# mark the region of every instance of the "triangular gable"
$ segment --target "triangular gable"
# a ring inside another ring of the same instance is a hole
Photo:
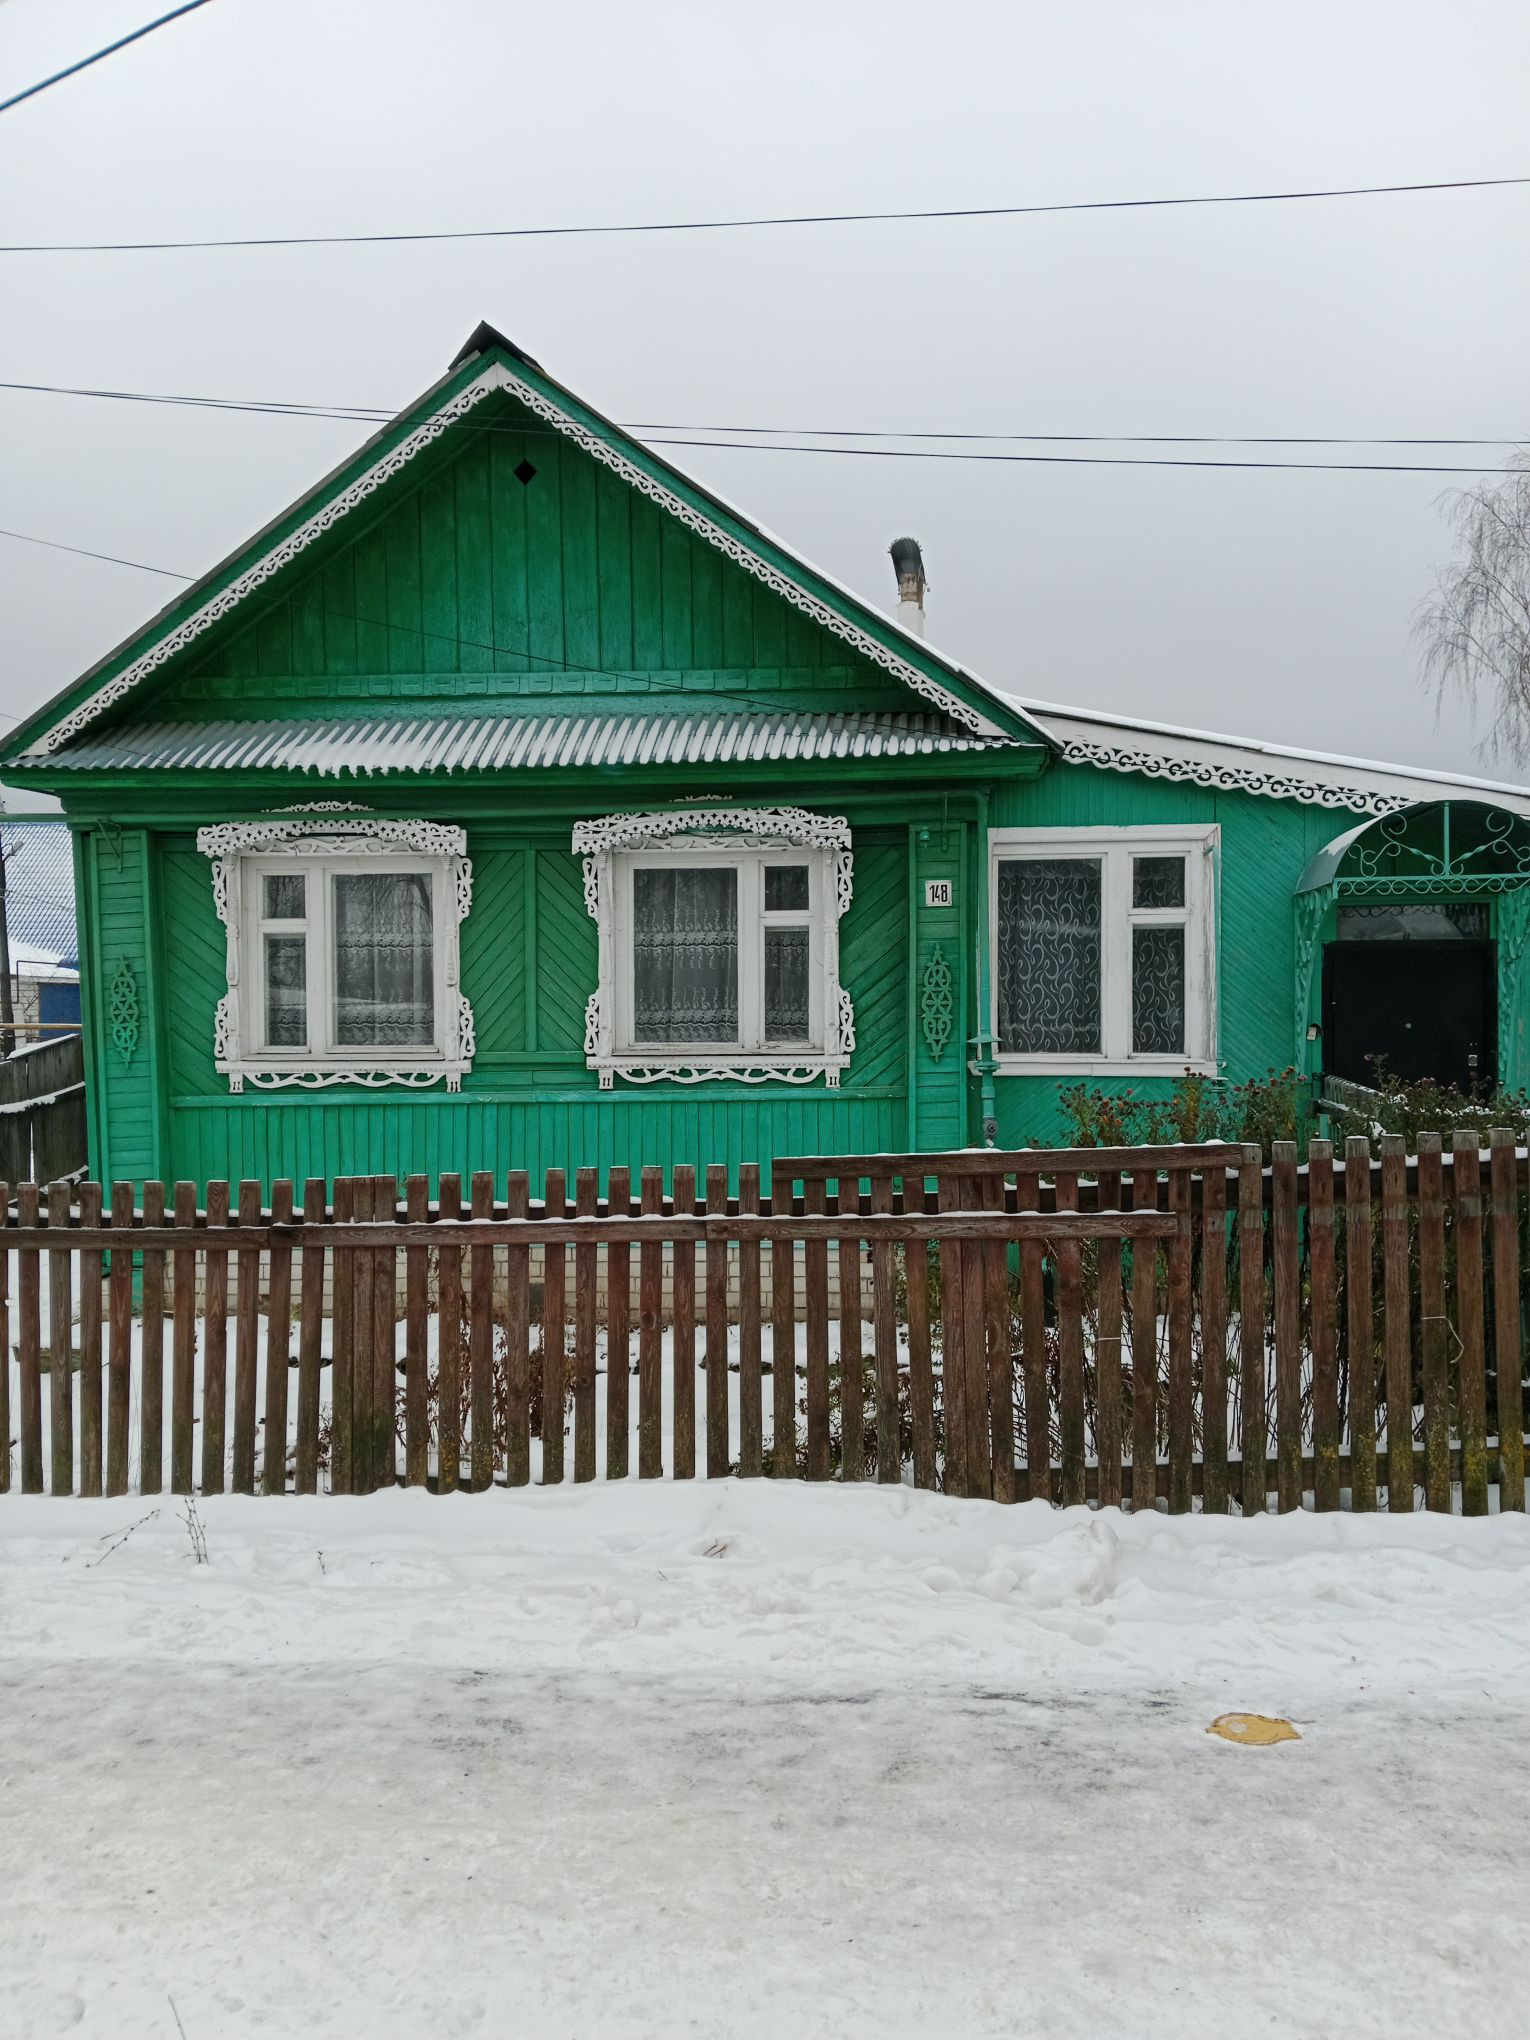
[[[243,603],[350,518],[495,393],[504,393],[850,649],[935,708],[962,731],[1052,748],[1050,736],[1020,709],[801,560],[751,522],[575,398],[503,335],[480,325],[443,379],[288,511],[21,726],[5,747],[6,765],[42,765],[242,608]]]

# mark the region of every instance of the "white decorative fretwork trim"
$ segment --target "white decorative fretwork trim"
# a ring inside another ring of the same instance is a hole
[[[753,1085],[776,1082],[805,1085],[825,1076],[829,1088],[837,1088],[837,1071],[826,1072],[826,1065],[820,1061],[796,1065],[768,1065],[754,1062],[731,1064],[710,1061],[675,1065],[644,1065],[622,1061],[613,1069],[624,1081],[643,1084],[667,1081],[690,1085],[711,1081],[731,1081]],[[602,1072],[602,1088],[613,1088],[608,1076]]]
[[[374,812],[367,804],[340,800],[319,800],[293,803],[270,810],[275,814],[298,814],[335,813],[365,814]]]
[[[472,865],[466,854],[466,831],[460,827],[418,820],[327,818],[321,821],[267,819],[205,827],[197,831],[197,849],[211,859],[214,907],[226,930],[226,991],[217,1004],[214,1019],[215,1068],[229,1078],[230,1093],[241,1094],[245,1087],[318,1089],[340,1084],[380,1087],[423,1088],[445,1080],[448,1091],[460,1091],[462,1077],[471,1067],[476,1045],[473,1010],[460,987],[460,926],[472,904]],[[402,848],[442,861],[447,875],[451,909],[442,926],[448,1022],[441,1054],[413,1065],[373,1065],[311,1057],[287,1065],[243,1054],[240,1023],[241,950],[239,861],[242,856],[274,852],[316,858],[335,854],[387,856]]]
[[[422,821],[408,821],[335,819],[316,824],[303,821],[269,820],[208,826],[197,831],[197,849],[214,859],[289,846],[299,853],[328,854],[336,848],[334,837],[346,836],[362,839],[350,847],[385,854],[399,845],[429,856],[466,857],[466,832],[461,827]]]
[[[1064,762],[1276,798],[1290,799],[1328,809],[1347,810],[1375,815],[1402,811],[1418,803],[1402,793],[1386,793],[1354,784],[1336,784],[1270,768],[1238,767],[1134,745],[1117,745],[1072,739],[1065,743],[1062,754]]]
[[[299,555],[497,389],[505,391],[767,587],[965,727],[988,737],[1006,733],[990,718],[760,556],[758,552],[692,505],[505,365],[490,362],[447,404],[417,427],[333,499],[182,622],[96,690],[80,707],[38,738],[26,757],[45,758],[64,746],[150,674],[157,671]]]
[[[581,858],[584,903],[599,932],[598,984],[586,1003],[584,1045],[587,1067],[599,1072],[601,1089],[612,1089],[617,1076],[634,1083],[728,1081],[753,1084],[775,1081],[804,1085],[822,1076],[828,1088],[836,1089],[855,1047],[854,1004],[838,975],[838,925],[854,898],[850,825],[843,816],[822,815],[797,807],[755,808],[712,805],[655,812],[613,815],[577,822],[570,847]],[[785,844],[818,849],[833,857],[834,884],[823,922],[825,1038],[822,1053],[800,1062],[699,1057],[686,1062],[656,1063],[617,1047],[614,987],[616,967],[612,857],[632,849],[765,848]]]

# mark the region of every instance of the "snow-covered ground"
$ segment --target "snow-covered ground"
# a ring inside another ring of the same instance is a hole
[[[203,1565],[178,1501],[5,1499],[0,1512],[0,2033],[8,2035],[509,2035],[601,2040],[640,2035],[1027,2036],[1518,2036],[1526,2030],[1530,1530],[1522,1519],[1300,1517],[1243,1522],[1012,1509],[893,1490],[670,1482],[471,1496],[202,1501]],[[1205,1732],[1232,1708],[1291,1716],[1302,1740],[1242,1749]]]

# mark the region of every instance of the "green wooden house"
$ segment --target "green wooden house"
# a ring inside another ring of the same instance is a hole
[[[249,1178],[757,1160],[788,1152],[908,1150],[1055,1138],[1064,1086],[1168,1087],[1186,1068],[1234,1081],[1290,1066],[1360,1078],[1378,1051],[1399,1071],[1518,1083],[1525,1073],[1530,796],[1517,790],[1021,703],[925,643],[918,553],[900,545],[898,619],[876,612],[583,403],[493,329],[480,328],[441,380],[352,458],[13,734],[0,768],[8,785],[59,796],[73,837],[94,1175],[106,1180]]]

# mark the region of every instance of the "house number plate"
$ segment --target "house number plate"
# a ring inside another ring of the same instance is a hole
[[[954,906],[954,881],[947,879],[931,879],[924,882],[924,903],[927,908],[949,908]]]

